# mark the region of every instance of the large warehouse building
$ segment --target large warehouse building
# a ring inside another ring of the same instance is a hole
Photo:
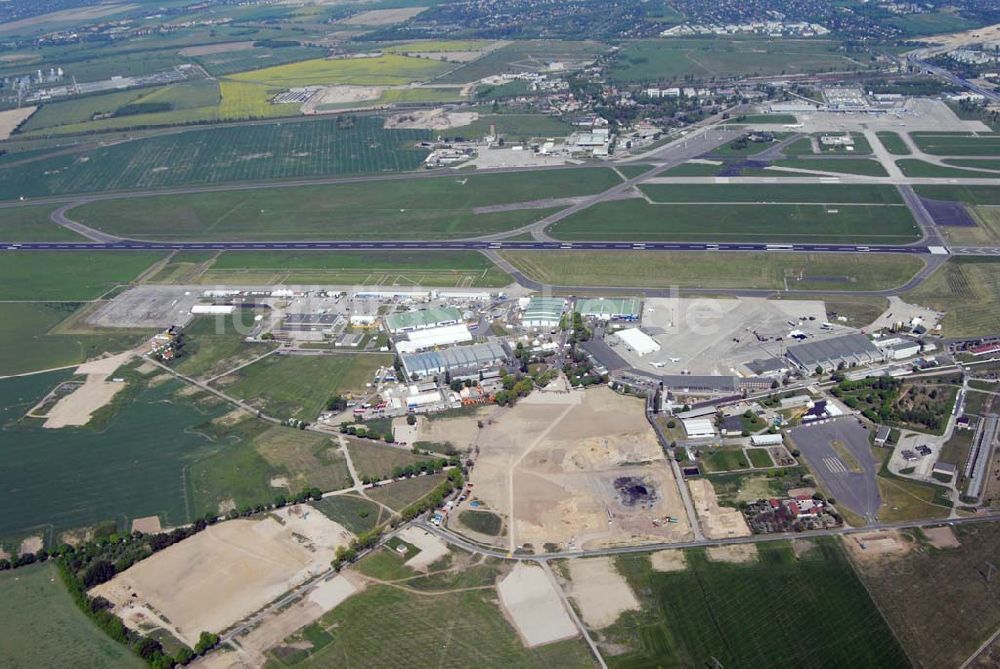
[[[786,357],[804,371],[811,372],[820,366],[826,371],[836,370],[841,364],[848,366],[874,363],[884,360],[884,354],[863,334],[849,334],[827,339],[788,346]]]
[[[395,334],[456,324],[461,322],[462,318],[461,312],[453,307],[431,307],[424,309],[390,314],[385,317],[386,326],[390,333]]]
[[[522,323],[525,327],[554,327],[559,325],[567,302],[563,298],[543,297],[532,297],[523,308]]]
[[[444,350],[419,353],[408,353],[400,354],[400,359],[406,373],[411,379],[415,374],[418,379],[441,375],[447,372],[454,378],[478,376],[479,372],[490,370],[507,363],[511,357],[504,346],[498,343],[485,343],[466,346],[455,346]]]
[[[636,353],[640,357],[659,351],[661,347],[654,339],[638,328],[626,328],[615,333],[615,336],[621,340],[627,347]]]
[[[394,344],[398,353],[408,353],[460,343],[470,342],[473,338],[471,332],[463,322],[459,324],[418,330],[407,333],[407,341],[399,341]]]
[[[636,298],[586,298],[578,301],[576,311],[586,318],[595,318],[606,321],[623,321],[632,322],[640,320],[641,314],[641,301]]]

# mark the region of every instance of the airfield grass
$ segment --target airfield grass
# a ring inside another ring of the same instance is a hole
[[[449,130],[447,135],[462,137],[469,139],[477,139],[489,134],[490,125],[494,125],[498,134],[502,135],[509,141],[527,141],[534,138],[564,137],[573,132],[572,126],[562,120],[549,116],[538,114],[482,114],[477,120],[466,126],[462,126]]]
[[[610,667],[675,667],[712,666],[715,661],[723,666],[814,667],[872,666],[887,667],[909,667],[905,654],[855,573],[844,551],[835,538],[811,540],[808,550],[796,553],[788,542],[757,544],[758,560],[741,564],[710,561],[704,549],[686,549],[687,569],[672,573],[654,572],[648,555],[621,556],[615,561],[641,602],[642,611],[624,613],[614,625],[596,633],[602,643],[625,649],[623,653],[606,657]],[[818,608],[825,612],[822,626],[808,612]]]
[[[109,351],[116,352],[126,350],[141,343],[142,335],[112,331],[89,334],[63,334],[51,331],[81,307],[79,303],[63,302],[48,303],[40,302],[9,302],[0,304],[0,375],[17,374],[78,364]]]
[[[714,176],[724,169],[726,165],[716,164],[687,162],[662,172],[661,176],[679,177],[688,176]]]
[[[817,295],[814,299],[823,299],[825,306],[828,320],[832,322],[835,318],[842,317],[848,319],[843,323],[852,327],[865,328],[876,320],[889,306],[888,300],[884,297],[870,297],[860,296],[854,297]]]
[[[888,204],[903,204],[903,200],[895,187],[887,185],[826,184],[822,185],[802,184],[765,184],[761,185],[727,184],[644,184],[639,187],[653,202],[694,203],[738,202],[757,203],[843,203],[879,205]]]
[[[910,155],[911,153],[906,143],[898,133],[891,131],[880,131],[876,133],[878,139],[889,153],[893,155],[903,156]]]
[[[942,335],[950,337],[966,337],[992,334],[996,329],[996,324],[1000,319],[1000,258],[954,257],[938,269],[925,281],[915,289],[905,294],[904,299],[944,312],[945,316],[942,322]]]
[[[90,427],[53,430],[41,428],[36,422],[20,421],[25,412],[69,375],[66,371],[0,380],[0,418],[4,424],[4,467],[0,469],[0,538],[35,530],[51,539],[62,531],[114,520],[124,530],[128,519],[159,514],[165,525],[176,525],[193,520],[186,471],[189,465],[215,452],[221,447],[193,429],[224,411],[219,404],[177,396],[182,384],[172,381],[141,389],[122,405],[100,431]]]
[[[621,49],[608,77],[614,82],[636,82],[678,80],[691,76],[698,78],[813,73],[817,72],[863,70],[869,67],[839,52],[840,43],[832,40],[818,39],[798,40],[794,39],[714,38],[694,38],[640,40],[628,43]]]
[[[385,54],[381,56],[368,58],[318,59],[303,61],[228,75],[226,80],[253,83],[284,89],[311,85],[336,84],[380,85],[397,85],[430,78],[454,68],[450,64],[427,59],[414,58],[393,54]]]
[[[952,508],[946,497],[946,489],[938,485],[911,480],[894,475],[887,470],[886,463],[892,454],[888,449],[873,448],[872,453],[876,460],[882,463],[880,471],[876,478],[881,500],[877,514],[880,521],[886,523],[941,518],[946,518],[950,515]]]
[[[157,135],[93,148],[84,152],[49,157],[0,171],[0,199],[40,197],[63,194],[175,187],[192,184],[215,184],[241,181],[323,177],[413,170],[421,164],[428,151],[414,147],[415,142],[430,138],[430,132],[418,130],[384,130],[382,119],[372,116],[327,118],[278,124],[249,124],[188,130],[183,132]]]
[[[623,251],[567,251],[555,252],[501,251],[501,255],[529,277],[549,285],[608,287],[629,286],[640,288],[742,288],[807,290],[821,292],[825,290],[877,290],[901,286],[924,265],[918,258],[887,255],[876,257],[853,254],[742,253]]]
[[[546,68],[549,62],[568,62],[591,61],[599,54],[606,50],[606,46],[598,42],[586,40],[577,41],[561,40],[516,40],[511,43],[463,66],[446,73],[435,79],[435,83],[466,83],[476,81],[489,76],[509,72],[539,71]]]
[[[945,226],[938,228],[952,244],[961,245],[992,245],[1000,243],[1000,207],[994,206],[966,206],[966,211],[977,225],[971,226]]]
[[[398,512],[427,495],[446,479],[446,473],[418,476],[398,481],[372,489],[366,490],[366,496],[381,503]]]
[[[0,300],[73,301],[81,301],[97,298],[115,286],[129,283],[163,256],[159,253],[134,251],[116,252],[112,255],[86,252],[33,251],[24,253],[6,252],[0,267]]]
[[[68,229],[52,222],[49,217],[52,210],[52,206],[26,206],[4,209],[0,218],[0,242],[86,242],[87,239]]]
[[[995,178],[1000,176],[997,172],[943,166],[916,159],[900,159],[895,162],[905,176],[919,178]]]
[[[775,114],[754,114],[744,115],[736,118],[735,122],[739,123],[754,124],[793,124],[797,123],[797,119],[794,115],[777,113]]]
[[[831,172],[864,176],[880,177],[889,176],[879,161],[862,158],[826,159],[822,158],[798,158],[792,159],[775,161],[772,166],[805,170]],[[754,173],[775,176],[775,172],[771,170],[758,171],[750,170],[744,174]]]
[[[379,443],[373,440],[356,439],[348,437],[348,449],[358,475],[364,478],[390,478],[395,467],[403,467],[431,459],[427,456],[416,455],[405,449]]]
[[[850,242],[854,243],[866,241],[889,244],[912,242],[920,238],[920,230],[908,209],[903,205],[880,206],[841,204],[833,205],[795,204],[651,204],[639,198],[599,203],[555,223],[547,230],[554,238],[569,240],[694,241]]]
[[[83,223],[116,234],[138,238],[203,240],[228,239],[246,240],[291,239],[442,239],[489,234],[523,227],[551,212],[545,209],[527,209],[475,214],[476,207],[597,193],[621,182],[613,170],[605,168],[578,169],[403,179],[385,182],[370,182],[149,197],[137,208],[135,200],[104,200],[73,208],[71,216]]]
[[[995,581],[989,584],[983,576],[988,562],[995,562],[997,547],[1000,543],[1000,524],[990,522],[952,526],[960,547],[938,549],[924,542],[922,533],[916,531],[911,549],[906,555],[858,562],[856,566],[874,599],[918,666],[933,667],[960,666],[1000,625],[1000,600],[995,593]],[[941,615],[941,611],[976,611],[975,615]]]
[[[1000,171],[1000,159],[982,158],[984,159],[944,159],[945,163],[958,167],[996,171]]]
[[[916,193],[921,196],[932,199],[947,201],[957,201],[974,205],[1000,205],[1000,188],[985,186],[941,185],[921,185],[914,187]]]
[[[257,407],[266,414],[282,419],[295,418],[311,421],[315,419],[332,395],[363,394],[377,367],[392,364],[392,355],[371,354],[343,355],[309,355],[305,356],[273,355],[256,362],[214,382],[220,389]]]
[[[178,373],[195,378],[210,378],[224,373],[274,349],[275,344],[267,342],[245,342],[243,333],[220,331],[216,333],[214,329],[199,328],[194,331],[185,327],[185,343],[183,353],[172,366]],[[215,323],[225,323],[227,319],[203,316],[196,319],[191,325],[196,325],[200,322]],[[248,332],[252,325],[252,321],[246,324]]]
[[[13,668],[22,667],[70,666],[81,669],[100,669],[104,667],[144,667],[144,663],[126,647],[114,641],[97,628],[77,607],[65,588],[54,564],[41,564],[0,574],[0,596],[5,604],[0,610],[0,626],[4,631],[5,642],[0,647],[0,665]]]
[[[377,252],[225,252],[194,280],[206,284],[236,283],[241,284],[310,284],[413,285],[455,287],[498,287],[508,285],[513,280],[479,253],[466,251]],[[180,275],[177,282],[190,283],[190,276]]]
[[[961,156],[1000,156],[1000,134],[939,133],[923,132],[912,132],[911,137],[920,149],[926,153],[934,155]]]
[[[392,44],[382,49],[384,53],[404,54],[415,53],[429,53],[465,51],[478,51],[491,45],[492,41],[486,40],[462,39],[451,40],[443,39],[430,39],[426,40],[418,40]]]
[[[321,500],[311,502],[312,506],[319,510],[323,515],[340,524],[350,531],[357,535],[371,530],[377,525],[381,512],[380,507],[373,502],[355,495],[345,495],[328,496]]]
[[[263,66],[270,67],[319,58],[325,56],[325,51],[319,48],[311,47],[294,46],[275,48],[260,46],[255,46],[250,48],[202,55],[193,57],[213,78],[257,69]]]
[[[312,650],[293,667],[362,666],[421,666],[517,667],[545,669],[594,666],[585,645],[579,638],[530,649],[525,649],[500,610],[495,590],[491,587],[463,591],[419,593],[386,585],[372,584],[366,590],[353,596],[319,619],[315,626],[321,647],[311,644]]]

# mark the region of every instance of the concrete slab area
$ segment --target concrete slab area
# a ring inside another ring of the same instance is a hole
[[[878,464],[872,454],[867,431],[854,417],[845,416],[795,428],[789,431],[788,435],[828,494],[835,499],[836,505],[846,508],[862,516],[870,523],[875,521],[881,500],[876,480]]]

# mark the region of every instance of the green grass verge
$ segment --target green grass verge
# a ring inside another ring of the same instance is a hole
[[[934,155],[964,156],[1000,156],[1000,134],[941,133],[921,132],[913,132],[911,137],[919,148],[926,153]]]
[[[163,257],[163,253],[131,251],[108,254],[84,252],[33,251],[20,253],[5,252],[0,268],[0,300],[32,300],[79,301],[97,298],[115,286],[129,283],[155,262]]]
[[[501,255],[529,277],[550,285],[607,287],[620,286],[658,288],[674,286],[682,288],[749,288],[809,290],[876,290],[901,286],[924,265],[918,258],[886,255],[878,257],[844,254],[727,253],[608,251],[564,251],[554,252],[502,251]]]
[[[774,161],[773,166],[805,170],[831,172],[864,176],[883,177],[889,175],[878,161],[861,158],[831,158],[827,159],[819,158],[799,158],[793,159]],[[748,170],[744,174],[763,174],[773,176],[777,173],[770,170],[760,171]]]
[[[0,610],[0,625],[4,631],[5,642],[0,645],[0,665],[7,667],[43,667],[70,666],[81,669],[101,669],[107,667],[138,668],[146,666],[142,660],[99,630],[78,608],[66,590],[53,563],[23,568],[0,574],[0,594],[5,604]]]
[[[599,203],[555,223],[547,230],[554,238],[569,240],[685,241],[807,242],[856,243],[866,241],[889,244],[912,242],[920,238],[920,230],[908,209],[901,205],[882,206],[841,204],[651,204],[639,198]],[[653,191],[655,197],[664,191]]]
[[[974,205],[1000,205],[1000,189],[988,186],[938,185],[921,185],[914,188],[918,195],[932,199],[951,201],[958,201]]]
[[[3,209],[0,218],[0,239],[4,242],[86,242],[85,238],[66,228],[53,223],[49,217],[52,210],[52,206],[27,206]]]
[[[965,337],[992,334],[996,329],[996,324],[1000,319],[1000,261],[994,258],[965,258],[957,257],[951,259],[919,286],[905,295],[906,300],[945,312],[942,322],[943,335],[951,337]]]
[[[807,550],[795,552],[789,543],[757,544],[759,559],[743,564],[710,561],[704,549],[685,550],[688,567],[683,571],[667,573],[653,571],[648,555],[620,556],[616,562],[642,603],[641,612],[624,614],[615,625],[598,633],[604,643],[624,646],[626,652],[609,658],[609,667],[675,667],[714,666],[782,667],[909,666],[906,655],[859,580],[837,539],[812,540]],[[802,613],[817,606],[828,613],[835,627],[817,631],[813,620]]]
[[[903,156],[910,155],[911,151],[899,133],[888,131],[880,131],[876,133],[878,139],[888,152],[893,155]]]
[[[683,184],[642,184],[639,189],[656,203],[715,203],[736,202],[765,204],[784,203],[845,203],[878,205],[903,204],[902,198],[895,187],[887,185],[824,184]]]
[[[999,174],[985,171],[943,166],[916,159],[900,159],[895,162],[905,176],[920,178],[926,177],[931,178],[996,178]]]

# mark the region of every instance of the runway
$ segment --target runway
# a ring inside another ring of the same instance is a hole
[[[820,244],[715,243],[635,242],[496,241],[481,240],[461,241],[289,241],[255,242],[151,242],[132,240],[119,240],[106,242],[0,242],[0,247],[9,251],[77,251],[190,250],[255,251],[281,250],[324,251],[395,251],[418,250],[438,251],[459,250],[490,251],[502,250],[521,251],[617,251],[726,252],[740,251],[747,252],[858,253],[878,253],[930,255],[948,255],[947,248],[935,246]]]

